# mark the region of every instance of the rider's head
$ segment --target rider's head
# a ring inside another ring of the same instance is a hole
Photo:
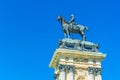
[[[72,15],[71,13],[71,17],[74,17],[73,13]]]

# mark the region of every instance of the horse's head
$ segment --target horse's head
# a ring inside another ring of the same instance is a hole
[[[68,22],[64,20],[65,19],[61,17],[63,16],[58,16],[58,21],[59,21],[63,24],[68,24]]]
[[[62,21],[62,17],[60,16],[59,15],[57,19],[59,20],[57,21]]]

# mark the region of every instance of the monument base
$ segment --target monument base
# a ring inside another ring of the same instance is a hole
[[[55,75],[58,75],[54,78],[57,80],[101,80],[101,61],[104,59],[106,55],[100,52],[93,52],[87,51],[73,50],[67,49],[58,48],[55,52],[49,66],[55,69]]]

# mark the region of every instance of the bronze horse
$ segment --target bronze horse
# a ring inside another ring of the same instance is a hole
[[[75,23],[73,24],[66,21],[60,16],[58,16],[58,21],[60,21],[62,25],[62,26],[63,31],[66,37],[67,35],[69,39],[70,36],[70,33],[78,33],[82,36],[82,40],[86,40],[86,37],[84,33],[85,29],[87,32],[88,28],[89,27],[85,26],[76,24]]]

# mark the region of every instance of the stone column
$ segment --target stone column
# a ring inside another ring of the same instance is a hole
[[[54,80],[60,80],[58,79],[59,75],[58,74],[54,74]]]
[[[68,75],[69,79],[67,80],[74,80],[74,66],[70,66],[69,64],[68,69]]]
[[[94,80],[94,68],[93,67],[89,67],[88,70],[88,74],[89,72],[88,76],[88,80]]]
[[[66,73],[65,72],[66,66],[61,64],[59,67],[60,72],[59,79],[60,80],[66,80]]]
[[[102,76],[101,75],[102,71],[101,68],[96,68],[95,72],[96,70],[96,80],[102,80]]]

